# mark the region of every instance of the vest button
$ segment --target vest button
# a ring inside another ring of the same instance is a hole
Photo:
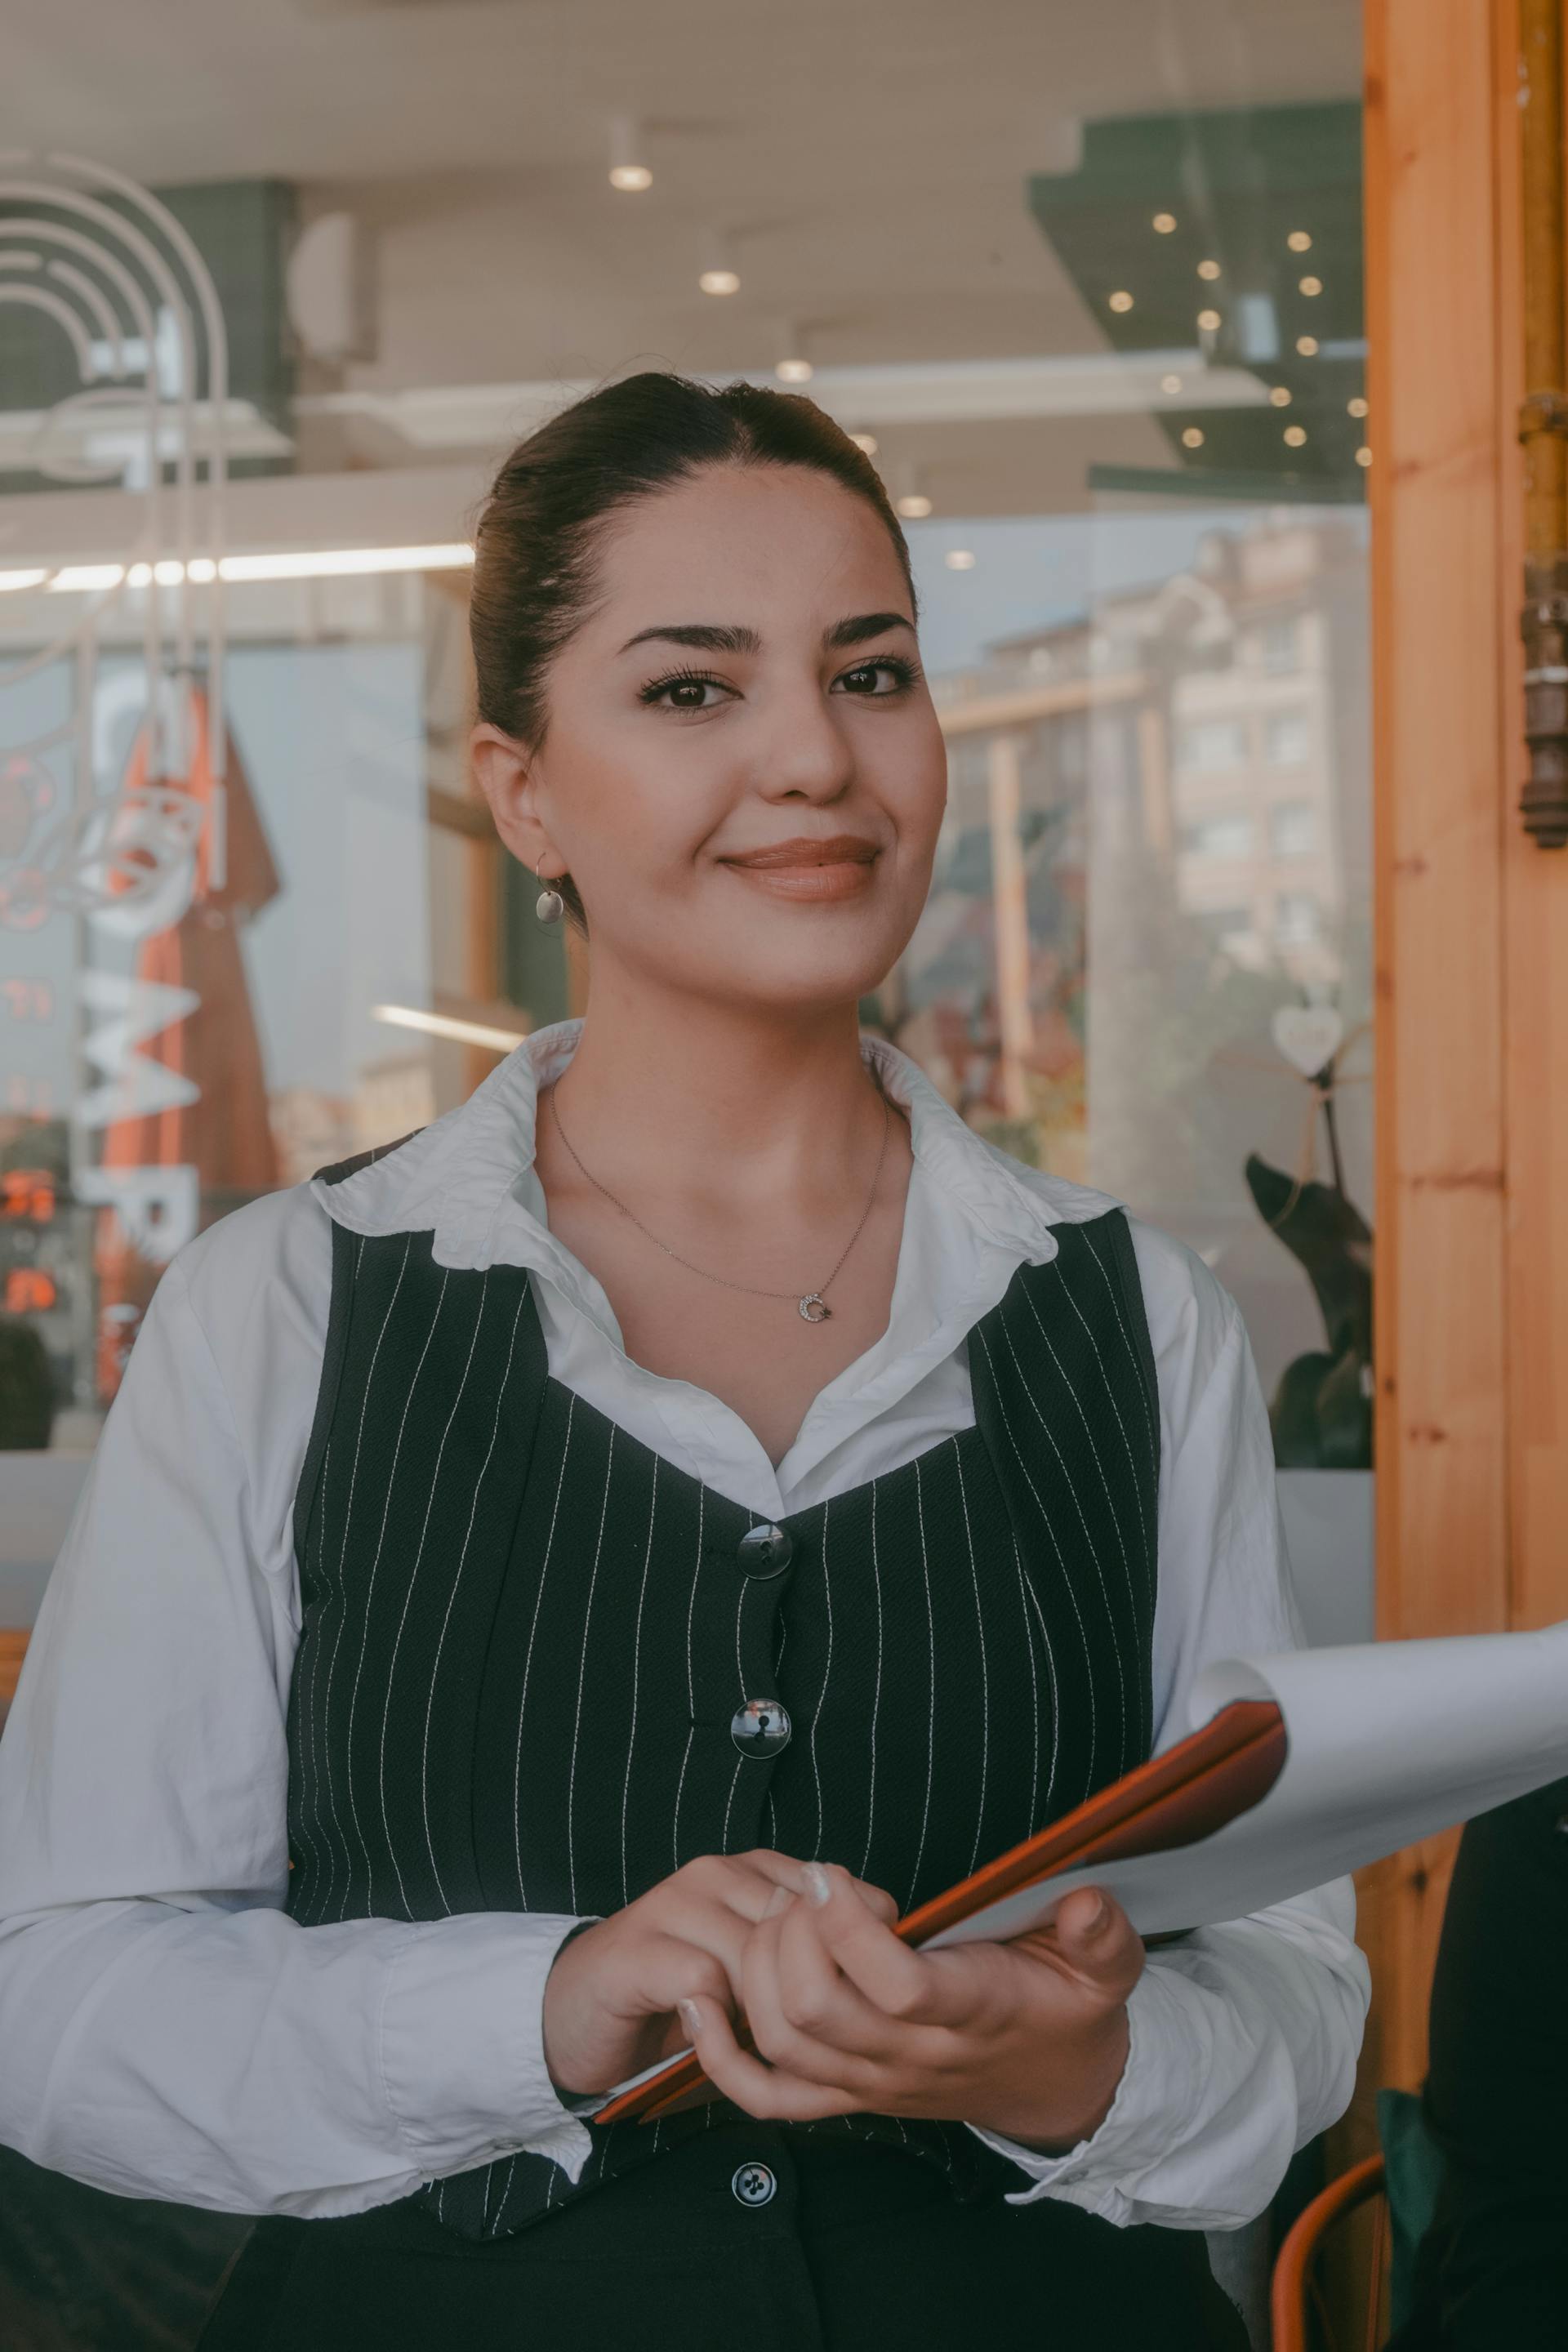
[[[731,2189],[736,2200],[748,2207],[759,2207],[770,2202],[776,2191],[776,2179],[770,2168],[761,2163],[752,2162],[741,2165],[732,2175]]]
[[[742,1538],[737,1547],[737,1557],[740,1567],[746,1574],[765,1578],[778,1573],[789,1564],[793,1554],[793,1540],[787,1530],[772,1523],[751,1528]]]
[[[733,1742],[743,1756],[768,1757],[782,1749],[790,1738],[792,1727],[787,1711],[775,1698],[748,1701],[732,1716],[731,1728]]]

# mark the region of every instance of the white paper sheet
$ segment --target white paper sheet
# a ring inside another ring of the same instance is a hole
[[[1542,1632],[1357,1645],[1221,1662],[1201,1675],[1191,1694],[1191,1730],[1237,1698],[1274,1698],[1281,1706],[1289,1737],[1288,1759],[1272,1790],[1255,1808],[1207,1839],[1171,1853],[1104,1864],[1018,1891],[929,1939],[926,1949],[970,1939],[1005,1940],[1047,1921],[1068,1892],[1090,1885],[1113,1894],[1142,1934],[1193,1928],[1258,1912],[1568,1773],[1568,1622]]]

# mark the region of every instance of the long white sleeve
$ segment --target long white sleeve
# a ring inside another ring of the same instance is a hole
[[[413,1926],[374,1919],[303,1929],[287,1916],[285,1700],[296,1637],[288,1513],[302,1433],[255,1462],[240,1442],[225,1380],[190,1297],[221,1234],[236,1375],[265,1386],[321,1292],[310,1279],[289,1289],[288,1251],[325,1245],[293,1194],[245,1210],[183,1253],[165,1273],[142,1328],[47,1594],[0,1758],[0,2138],[37,2161],[110,2190],[221,2209],[328,2216],[406,2195],[423,2180],[528,2147],[546,2150],[575,2178],[591,2143],[553,2094],[540,2042],[543,1979],[571,1918],[540,1915],[469,1916]],[[250,1264],[258,1290],[247,1317],[234,1284]]]
[[[978,2135],[1033,2176],[1010,2202],[1056,2196],[1121,2225],[1148,2222],[1200,2230],[1239,2226],[1267,2208],[1295,2150],[1342,2114],[1351,2096],[1371,1982],[1353,1939],[1353,1890],[1343,1879],[1246,1920],[1208,1928],[1152,1953],[1130,2001],[1131,2050],[1115,2101],[1099,2132],[1069,2153],[1049,2159],[985,2130]],[[1193,1730],[1186,1697],[1203,1667],[1217,1657],[1298,1648],[1302,1639],[1286,1562],[1267,1413],[1239,1312],[1195,1257],[1161,1234],[1133,1225],[1155,1355],[1163,1417],[1158,1586],[1154,1644],[1156,1751]]]

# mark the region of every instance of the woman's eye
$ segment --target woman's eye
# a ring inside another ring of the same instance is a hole
[[[712,708],[723,694],[718,681],[700,677],[679,676],[656,681],[643,689],[641,699],[645,702],[674,709],[693,711]]]
[[[913,673],[909,665],[900,661],[888,660],[863,663],[842,674],[835,686],[850,694],[870,698],[902,690],[912,682]]]

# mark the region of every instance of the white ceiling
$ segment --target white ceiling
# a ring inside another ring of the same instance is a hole
[[[772,366],[782,320],[796,321],[816,362],[842,366],[1093,352],[1103,339],[1027,215],[1026,179],[1070,158],[1075,123],[1102,115],[1352,95],[1360,86],[1360,0],[7,0],[0,142],[78,152],[155,183],[273,174],[299,183],[305,215],[349,207],[374,231],[379,257],[378,357],[317,383],[372,390],[590,378],[643,361],[707,373]],[[642,196],[617,195],[605,180],[609,119],[637,113],[656,184]],[[725,301],[695,287],[708,227],[731,231],[743,289]],[[1094,456],[1160,463],[1164,444],[1144,417],[1100,426]],[[926,460],[985,473],[988,438],[983,428],[921,438]],[[1082,436],[1051,426],[1065,465],[1082,474]]]

